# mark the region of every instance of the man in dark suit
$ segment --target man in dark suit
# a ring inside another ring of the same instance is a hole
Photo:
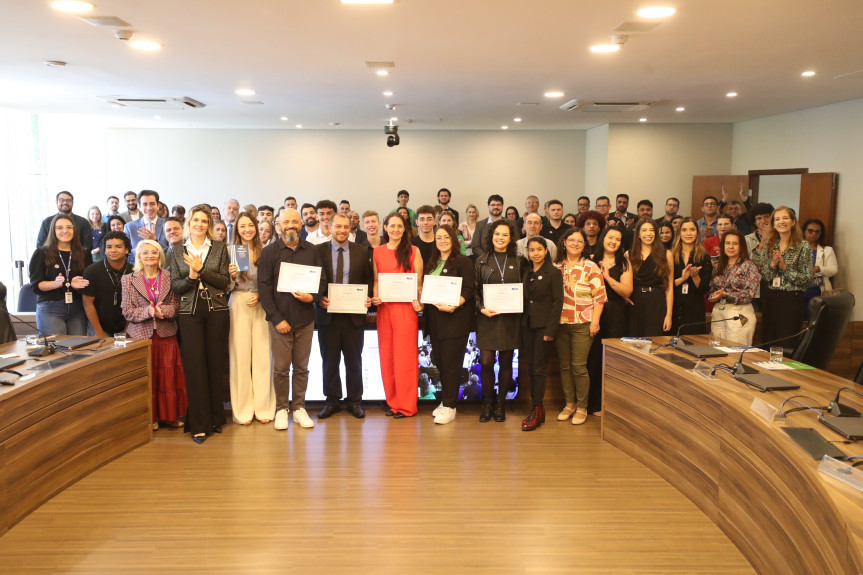
[[[369,246],[369,243],[367,234],[360,226],[360,217],[357,211],[350,211],[348,215],[351,221],[351,234],[354,238],[352,242],[366,246]]]
[[[363,388],[362,371],[362,354],[364,338],[365,313],[329,313],[330,303],[329,297],[322,297],[316,308],[316,320],[323,372],[323,390],[326,397],[326,405],[318,415],[318,419],[326,419],[341,410],[340,402],[342,390],[339,368],[342,356],[345,362],[346,380],[346,397],[349,409],[354,417],[363,418],[365,414],[361,404]],[[344,214],[335,214],[331,222],[332,239],[317,246],[323,264],[322,269],[328,284],[362,284],[368,287],[365,308],[370,307],[373,282],[371,252],[368,247],[348,241],[351,231],[350,217]]]
[[[74,202],[72,194],[67,191],[62,191],[57,194],[55,199],[58,210],[58,214],[62,214],[70,217],[73,219],[81,244],[87,254],[93,249],[92,244],[92,230],[89,221],[82,217],[72,213]],[[56,215],[51,215],[44,219],[41,225],[37,238],[37,247],[41,247],[49,236],[51,222]]]
[[[132,245],[132,250],[129,256],[129,262],[134,263],[136,246],[141,240],[146,239],[157,241],[167,251],[169,243],[164,231],[165,220],[158,216],[159,194],[152,190],[142,190],[138,196],[138,204],[143,214],[141,218],[125,224],[124,231],[131,241]]]

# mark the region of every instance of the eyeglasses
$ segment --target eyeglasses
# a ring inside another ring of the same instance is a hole
[[[704,207],[708,207],[717,206],[718,204],[714,202],[704,202],[703,205]]]

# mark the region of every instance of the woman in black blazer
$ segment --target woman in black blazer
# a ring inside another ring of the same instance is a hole
[[[524,313],[522,319],[522,338],[521,357],[530,374],[531,384],[532,408],[528,416],[522,423],[522,431],[533,431],[545,421],[545,411],[543,402],[546,385],[546,370],[548,355],[560,324],[560,319],[563,306],[563,281],[561,273],[548,258],[548,251],[546,240],[540,236],[533,236],[528,240],[527,248],[531,265],[526,267],[523,274],[524,294]]]
[[[190,432],[195,443],[202,444],[210,432],[221,433],[226,420],[223,404],[225,360],[228,354],[228,337],[230,324],[228,303],[229,269],[230,258],[225,244],[215,239],[212,214],[208,205],[201,204],[192,207],[185,222],[184,243],[175,245],[168,252],[166,266],[170,272],[171,288],[180,299],[179,326],[181,338],[181,354],[186,377],[188,408],[185,431]]]
[[[456,416],[456,403],[461,382],[460,378],[467,342],[474,320],[475,272],[473,262],[467,257],[459,253],[458,233],[449,225],[442,225],[435,231],[435,243],[432,249],[431,256],[425,265],[425,274],[461,278],[461,293],[457,306],[439,304],[425,306],[426,330],[430,337],[432,345],[433,363],[440,370],[442,389],[442,402],[433,412],[435,424],[445,424],[451,422]]]

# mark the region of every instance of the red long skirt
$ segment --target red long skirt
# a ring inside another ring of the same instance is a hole
[[[162,421],[176,421],[180,416],[185,416],[188,408],[185,377],[178,344],[175,336],[161,338],[154,332],[152,338],[152,388],[153,422]]]

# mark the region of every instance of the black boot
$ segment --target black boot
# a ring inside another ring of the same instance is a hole
[[[498,397],[495,403],[493,413],[493,417],[496,422],[501,422],[505,421],[506,417],[505,412],[505,394],[501,393]]]
[[[484,423],[490,421],[492,412],[492,404],[491,400],[485,400],[482,409],[481,413],[479,417],[479,421]]]

